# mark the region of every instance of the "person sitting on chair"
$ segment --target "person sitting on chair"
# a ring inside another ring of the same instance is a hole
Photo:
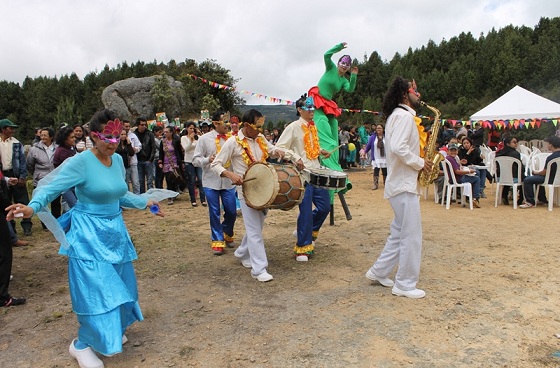
[[[506,156],[515,158],[521,161],[521,156],[517,149],[517,138],[511,137],[507,137],[503,140],[504,148],[496,153],[496,157],[501,157]],[[509,205],[508,195],[511,187],[509,186],[503,186],[502,195],[502,203],[505,205]],[[514,163],[512,168],[513,172],[513,178],[518,180],[517,175],[518,169],[516,164]],[[520,194],[518,197],[518,206],[522,203],[523,198]],[[500,173],[499,165],[496,169],[496,176],[499,177]],[[522,180],[524,180],[524,168],[522,168]],[[521,187],[518,188],[520,191]]]
[[[533,171],[533,175],[526,178],[523,183],[523,188],[525,199],[525,203],[519,206],[524,209],[535,207],[535,202],[534,185],[539,184],[544,184],[545,179],[547,172],[547,166],[550,161],[556,158],[560,157],[560,137],[556,136],[552,136],[544,140],[548,145],[548,149],[551,153],[546,159],[545,164],[543,169],[539,171]],[[544,187],[541,185],[538,195],[538,199],[539,203],[547,203]],[[549,174],[550,178],[554,178],[557,169],[556,165],[553,165]]]
[[[455,175],[457,182],[462,183],[471,183],[472,187],[473,203],[474,207],[480,208],[479,197],[480,199],[480,178],[475,175],[468,175],[475,173],[474,169],[465,168],[461,168],[457,155],[459,146],[453,143],[448,145],[448,154],[446,158],[451,164],[453,168],[453,175]]]

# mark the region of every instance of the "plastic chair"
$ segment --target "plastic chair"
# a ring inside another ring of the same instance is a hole
[[[522,162],[515,158],[507,156],[502,156],[494,158],[496,165],[500,170],[500,175],[496,177],[496,183],[497,185],[495,197],[495,208],[498,204],[498,198],[502,199],[500,195],[503,190],[503,186],[512,186],[513,190],[513,208],[517,209],[518,192],[517,189],[518,186],[522,186]],[[513,170],[513,164],[517,162],[517,178],[514,177]]]
[[[436,181],[433,182],[434,194],[434,199],[435,203],[438,203],[439,201],[438,190]],[[423,188],[424,192],[424,200],[428,200],[429,188],[431,186],[427,186]]]
[[[488,167],[488,171],[492,178],[495,178],[495,151],[490,151],[487,155],[487,156],[484,160],[484,165]],[[495,181],[494,179],[491,184],[491,192],[493,192],[493,189]]]
[[[524,169],[525,176],[529,176],[530,166],[531,161],[530,160],[530,155],[527,155],[523,153],[520,153],[521,161],[523,163],[525,170]]]
[[[531,149],[535,148],[539,149],[543,146],[541,146],[541,141],[537,139],[534,139],[529,141],[529,146]]]
[[[464,207],[465,203],[465,197],[469,195],[470,209],[473,210],[473,201],[472,188],[471,183],[458,183],[455,175],[453,171],[453,167],[448,160],[443,160],[442,162],[444,166],[443,170],[445,179],[442,193],[445,195],[446,201],[446,209],[450,209],[451,196],[453,195],[455,200],[457,197],[457,188],[461,188],[461,203]],[[442,199],[442,207],[444,202]]]
[[[531,172],[536,171],[540,171],[544,169],[545,165],[546,159],[550,154],[551,153],[534,153],[534,154],[530,156]]]
[[[557,205],[560,205],[560,157],[554,159],[549,162],[546,168],[546,173],[545,180],[543,184],[537,184],[535,193],[537,194],[541,186],[544,186],[548,192],[547,196],[548,202],[548,210],[552,211],[553,207],[554,197],[556,193],[556,197]],[[550,175],[551,169],[553,165],[556,165],[556,172],[551,184],[549,184],[550,180]],[[539,201],[535,201],[535,205]]]
[[[530,149],[529,145],[528,147],[528,142],[524,140],[519,140],[518,142],[518,146],[522,145]]]
[[[532,152],[530,148],[524,145],[522,145],[518,144],[518,150],[519,152],[524,154],[528,156],[531,155],[531,151]]]

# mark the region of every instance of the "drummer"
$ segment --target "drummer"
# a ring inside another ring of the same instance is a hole
[[[304,169],[320,169],[319,157],[321,155],[325,158],[331,156],[329,152],[320,148],[317,130],[313,121],[314,111],[314,104],[313,97],[308,97],[305,93],[296,103],[296,113],[299,119],[289,124],[284,130],[275,146],[286,150],[285,159],[292,161],[300,171]],[[302,201],[299,206],[300,211],[297,222],[297,239],[294,251],[296,261],[305,262],[314,252],[314,242],[322,225],[330,212],[330,200],[329,191],[323,188],[315,187],[305,182],[305,193]],[[315,204],[315,210],[311,207]]]
[[[236,137],[232,137],[227,140],[211,164],[211,170],[220,177],[229,178],[234,185],[243,185],[243,177],[248,168],[252,163],[259,162],[265,163],[270,153],[282,159],[284,155],[284,150],[278,148],[268,142],[260,132],[264,124],[264,117],[259,111],[252,109],[245,113],[242,119],[243,126]],[[238,187],[238,193],[245,226],[245,234],[240,245],[234,254],[241,262],[244,267],[251,268],[251,276],[261,282],[271,281],[274,277],[267,272],[268,263],[262,235],[264,220],[267,210],[255,210],[247,205],[242,195],[241,187]],[[225,168],[230,161],[233,172]]]
[[[227,127],[226,122],[229,114],[222,111],[216,111],[212,118],[215,129],[205,134],[200,137],[196,146],[193,157],[193,165],[202,168],[202,184],[209,208],[209,213],[211,233],[211,247],[214,255],[218,256],[224,254],[226,245],[229,249],[234,247],[234,225],[236,220],[235,193],[235,188],[229,181],[220,177],[210,170],[210,166],[221,147],[231,135],[227,131]],[[221,215],[220,200],[224,210],[223,222],[220,222]],[[223,165],[227,168],[230,165]]]

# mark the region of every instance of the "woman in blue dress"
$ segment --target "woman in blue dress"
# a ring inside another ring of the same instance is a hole
[[[103,368],[103,363],[93,351],[109,356],[122,352],[122,344],[126,341],[125,330],[132,322],[144,320],[138,302],[137,283],[132,262],[138,257],[123,220],[121,207],[144,209],[148,207],[158,215],[162,216],[158,203],[145,196],[137,196],[129,192],[125,179],[125,170],[121,156],[115,153],[122,125],[110,110],[102,110],[95,114],[90,122],[91,138],[95,145],[92,149],[70,158],[52,173],[44,185],[37,187],[28,206],[15,204],[7,208],[7,219],[21,213],[26,219],[38,213],[42,220],[41,211],[56,197],[74,186],[78,201],[72,209],[61,217],[58,221],[65,233],[62,240],[53,232],[61,244],[59,253],[68,257],[68,272],[69,288],[73,309],[80,325],[77,338],[70,344],[69,352],[78,362],[81,368]]]

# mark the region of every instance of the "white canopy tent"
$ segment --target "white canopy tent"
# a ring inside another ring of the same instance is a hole
[[[515,87],[481,110],[477,112],[470,117],[471,120],[502,120],[527,119],[560,118],[560,104],[542,97],[519,86]]]

